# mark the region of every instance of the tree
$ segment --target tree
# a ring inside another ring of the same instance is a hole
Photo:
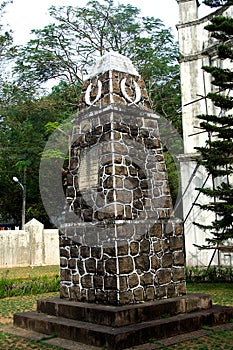
[[[2,95],[7,79],[9,72],[6,68],[7,68],[8,59],[7,58],[8,55],[13,53],[13,47],[12,42],[13,44],[12,32],[8,30],[8,31],[4,29],[0,22],[0,24],[0,103],[2,103]],[[13,1],[5,1],[0,3],[0,20],[1,22],[3,16],[5,12],[5,9],[8,4],[12,2]]]
[[[14,75],[15,81],[6,84],[4,90],[4,102],[0,107],[2,122],[0,126],[0,145],[3,151],[0,160],[0,173],[3,174],[0,183],[0,191],[5,193],[0,199],[3,217],[20,221],[20,190],[12,182],[12,176],[15,175],[22,179],[23,171],[26,167],[27,177],[27,205],[26,220],[35,217],[48,225],[48,221],[43,210],[39,193],[38,171],[41,153],[48,137],[53,128],[77,111],[81,84],[84,76],[98,57],[111,50],[117,51],[129,57],[137,67],[146,82],[155,112],[163,114],[170,122],[175,122],[180,131],[181,116],[176,112],[180,107],[179,67],[177,63],[178,51],[178,45],[174,42],[170,29],[166,29],[161,21],[153,17],[140,17],[140,10],[130,5],[114,5],[114,0],[106,0],[101,5],[98,1],[90,0],[85,8],[68,6],[57,8],[53,6],[49,10],[54,22],[39,30],[32,30],[33,39],[28,42],[24,47],[14,47],[6,57],[15,61]],[[41,93],[41,86],[53,78],[60,83],[52,89],[52,94]],[[12,199],[9,191],[16,198],[12,206]]]
[[[15,56],[16,60],[15,70],[19,77],[18,81],[25,85],[35,84],[39,86],[43,83],[55,78],[67,81],[76,89],[77,81],[81,83],[84,77],[97,58],[111,50],[116,51],[130,58],[136,66],[146,82],[155,112],[162,113],[171,120],[177,123],[180,132],[180,124],[181,116],[176,113],[180,106],[179,67],[177,60],[178,54],[178,46],[174,41],[170,30],[165,28],[161,20],[151,17],[140,17],[140,10],[130,5],[119,4],[114,6],[114,0],[105,0],[101,4],[95,0],[90,0],[85,7],[77,7],[65,6],[57,8],[53,5],[50,9],[50,14],[55,22],[42,29],[32,30],[34,37],[25,47],[17,48]]]
[[[73,91],[68,84],[63,83],[53,88],[51,93],[47,96],[40,97],[30,96],[23,90],[21,91],[14,86],[11,91],[6,92],[8,96],[12,95],[12,98],[8,100],[8,104],[4,104],[0,106],[0,111],[2,118],[0,125],[0,146],[1,150],[0,163],[0,211],[2,220],[7,221],[12,220],[16,223],[20,223],[21,219],[22,196],[21,192],[21,188],[12,181],[12,177],[17,176],[23,183],[24,174],[26,171],[26,220],[28,221],[34,217],[48,226],[50,225],[49,219],[45,211],[40,197],[39,182],[39,170],[41,155],[45,146],[48,136],[52,131],[45,125],[56,123],[60,123],[76,111],[76,96],[72,95]]]
[[[232,48],[233,32],[233,19],[228,17],[220,16],[216,16],[211,19],[211,23],[205,27],[210,32],[212,37],[216,39],[217,51],[219,62],[218,66],[206,66],[202,69],[211,74],[212,78],[213,91],[206,96],[210,99],[217,108],[218,113],[214,115],[202,115],[198,117],[202,121],[200,125],[208,134],[208,139],[206,142],[206,147],[196,147],[200,153],[201,157],[198,162],[205,167],[208,175],[212,177],[213,188],[198,188],[198,190],[209,198],[210,203],[203,205],[199,205],[201,209],[209,211],[214,213],[214,220],[209,224],[195,224],[205,230],[210,230],[212,237],[206,241],[212,245],[219,244],[225,240],[233,237],[233,188],[232,184],[233,164],[233,115],[229,113],[233,107],[232,89],[233,85],[233,77],[232,66],[233,52]],[[216,1],[205,1],[209,6],[229,5],[233,1]]]

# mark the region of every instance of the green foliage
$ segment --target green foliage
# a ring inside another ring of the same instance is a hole
[[[233,281],[233,268],[231,267],[223,267],[219,266],[221,267],[200,268],[192,267],[186,267],[186,279],[187,283],[211,283],[209,282],[216,283],[232,283]]]
[[[12,32],[1,32],[2,28],[0,25],[0,67],[11,60],[15,62],[14,71],[15,81],[2,80],[0,91],[0,147],[1,151],[0,162],[0,211],[1,221],[13,221],[19,225],[21,218],[22,196],[22,190],[12,181],[12,177],[16,176],[22,181],[26,169],[26,222],[34,217],[44,223],[47,228],[51,225],[43,207],[39,192],[39,183],[38,174],[41,155],[50,159],[54,157],[67,157],[67,154],[55,154],[53,150],[48,150],[43,154],[44,147],[48,138],[55,129],[59,131],[59,125],[72,116],[77,110],[83,76],[98,57],[111,50],[115,50],[131,58],[146,82],[155,112],[164,115],[181,133],[181,116],[176,112],[180,107],[179,67],[177,63],[178,45],[174,41],[170,29],[165,28],[163,24],[159,19],[152,17],[141,17],[139,9],[130,5],[116,4],[111,0],[106,0],[100,3],[92,0],[84,7],[63,6],[57,8],[53,6],[49,9],[53,24],[49,24],[45,28],[32,30],[32,39],[24,46],[12,47]],[[55,78],[60,81],[49,94],[41,87],[43,83]],[[69,125],[60,132],[69,142]],[[0,16],[7,3],[5,1],[0,8]]]
[[[203,3],[211,7],[215,7],[224,6],[232,5],[233,4],[233,0],[204,0]]]
[[[28,42],[26,46],[15,48],[15,55],[11,55],[16,59],[15,71],[18,75],[18,84],[39,86],[43,83],[54,78],[68,82],[71,87],[82,81],[85,74],[89,73],[91,67],[98,58],[107,52],[113,50],[129,57],[138,69],[145,81],[150,95],[154,110],[170,119],[181,133],[181,117],[177,112],[180,108],[180,87],[178,57],[178,45],[174,41],[170,29],[165,28],[161,20],[153,17],[141,17],[139,9],[130,5],[116,4],[111,0],[106,0],[102,2],[90,0],[85,7],[64,6],[60,7],[51,6],[50,11],[51,17],[56,20],[55,24],[51,24],[42,29],[32,30],[33,39]]]
[[[210,24],[205,27],[211,34],[213,38],[217,39],[216,50],[218,54],[218,65],[210,66],[204,66],[203,69],[212,75],[212,83],[215,87],[214,91],[206,95],[219,110],[215,115],[202,115],[197,117],[201,120],[200,126],[206,131],[208,137],[205,147],[195,147],[201,156],[198,160],[199,164],[204,166],[208,174],[212,178],[213,188],[199,188],[197,189],[207,197],[207,203],[203,205],[197,204],[201,209],[209,211],[213,213],[215,217],[211,223],[194,223],[200,228],[204,230],[209,230],[212,234],[211,238],[206,239],[209,245],[216,245],[227,239],[233,238],[233,188],[232,184],[233,164],[232,149],[233,151],[233,115],[229,113],[233,107],[232,89],[233,85],[233,73],[224,62],[226,59],[231,60],[233,56],[231,44],[233,37],[233,22],[232,18],[222,16],[212,17]],[[207,1],[214,6],[226,4],[229,5],[229,1]]]
[[[39,181],[38,176],[41,157],[44,148],[49,135],[53,130],[52,126],[56,127],[60,123],[77,110],[77,101],[76,94],[79,87],[70,87],[67,83],[61,82],[58,86],[53,88],[52,93],[46,96],[38,97],[26,94],[19,88],[11,89],[18,94],[13,94],[10,103],[2,104],[0,106],[1,123],[0,124],[0,146],[1,150],[0,163],[0,210],[2,221],[12,220],[16,223],[20,223],[21,217],[22,197],[21,188],[13,182],[12,177],[16,176],[22,181],[24,177],[24,169],[26,169],[26,222],[34,217],[49,227],[50,223],[43,207],[39,192]]]
[[[59,291],[60,279],[58,275],[50,276],[46,276],[36,277],[24,279],[20,278],[16,279],[8,279],[7,273],[0,278],[0,298],[2,298],[23,295],[38,294],[48,292],[54,292]]]

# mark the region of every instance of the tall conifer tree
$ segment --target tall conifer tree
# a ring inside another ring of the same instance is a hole
[[[208,244],[213,245],[219,244],[225,240],[233,237],[233,137],[233,117],[232,113],[233,103],[232,91],[233,83],[233,73],[232,69],[233,52],[232,48],[233,36],[233,18],[220,15],[212,18],[210,24],[205,27],[216,41],[216,47],[218,58],[218,66],[204,66],[203,69],[212,75],[213,92],[209,93],[207,97],[212,100],[213,104],[217,107],[215,115],[202,115],[197,117],[201,120],[200,126],[208,133],[208,139],[205,147],[196,147],[201,156],[198,162],[206,168],[208,175],[212,177],[213,188],[197,188],[200,192],[207,196],[207,204],[203,205],[199,205],[201,209],[210,211],[214,213],[214,220],[210,223],[195,223],[199,227],[212,233],[212,237],[207,240]],[[206,0],[204,3],[209,6],[214,7],[231,5],[233,1],[215,0]]]

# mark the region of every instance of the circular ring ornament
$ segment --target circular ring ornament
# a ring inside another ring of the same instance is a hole
[[[85,96],[85,103],[90,106],[94,105],[100,98],[101,97],[102,85],[101,81],[98,80],[97,82],[98,86],[98,92],[96,97],[93,102],[92,100],[91,102],[90,94],[91,96],[91,91],[93,87],[93,85],[94,84],[90,83],[86,91]]]
[[[120,87],[121,85],[121,91],[126,100],[128,100],[131,104],[135,104],[139,102],[141,98],[141,90],[137,82],[134,79],[133,81],[135,92],[135,100],[132,100],[131,98],[126,91],[126,78],[124,78],[121,82]]]

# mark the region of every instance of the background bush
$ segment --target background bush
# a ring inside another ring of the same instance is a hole
[[[223,267],[219,266],[221,267],[200,268],[191,267],[186,267],[186,281],[189,283],[199,282],[200,283],[205,282],[224,283],[228,283],[233,282],[233,268],[231,267]]]

